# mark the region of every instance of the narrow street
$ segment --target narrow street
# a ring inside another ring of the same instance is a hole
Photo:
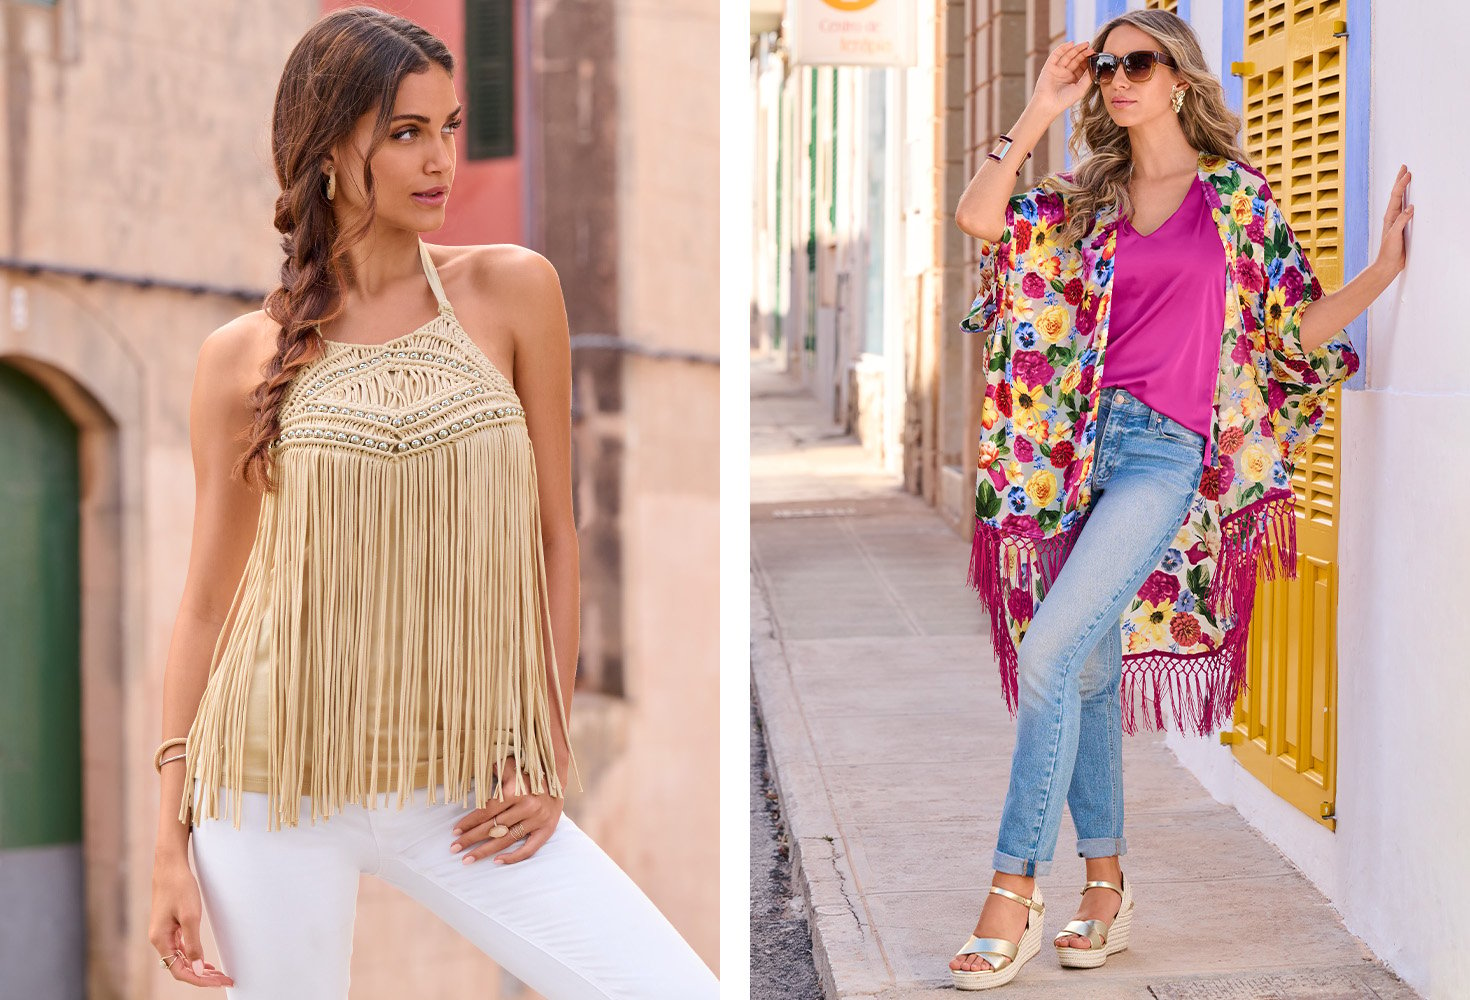
[[[816,403],[785,374],[752,362],[752,676],[781,811],[795,863],[795,893],[810,903],[813,959],[827,1000],[953,995],[947,962],[971,932],[983,900],[1015,739],[977,601],[965,582],[969,545],[923,502],[866,463],[858,443],[823,419]],[[1027,999],[1148,1000],[1411,1000],[1417,996],[1345,928],[1335,909],[1289,860],[1228,807],[1210,796],[1156,733],[1142,732],[1124,741],[1128,851],[1122,866],[1136,887],[1137,908],[1130,948],[1095,970],[1062,969],[1051,952],[1050,939],[1074,914],[1085,872],[1069,816],[1062,824],[1053,871],[1039,879],[1047,906],[1043,949],[1015,981]]]

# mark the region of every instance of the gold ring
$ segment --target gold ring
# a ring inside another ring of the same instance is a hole
[[[506,835],[509,831],[506,827],[498,823],[492,826],[488,832],[489,837],[493,839],[497,839]]]
[[[161,966],[171,969],[172,962],[178,958],[182,953],[177,951],[172,954],[167,956],[160,956],[159,961]]]

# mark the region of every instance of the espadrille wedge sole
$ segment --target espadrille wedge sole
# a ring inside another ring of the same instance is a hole
[[[1038,954],[1041,946],[1044,905],[1041,889],[1037,883],[1030,899],[995,885],[989,887],[990,892],[1000,894],[1028,906],[1027,923],[1019,942],[993,937],[979,938],[972,935],[956,955],[980,954],[993,968],[967,971],[950,969],[954,984],[958,990],[981,990],[1001,986],[1014,979],[1026,962]]]
[[[1102,880],[1087,881],[1082,891],[1099,886],[1112,889],[1120,894],[1122,898],[1119,911],[1111,923],[1096,919],[1070,920],[1054,938],[1054,947],[1060,964],[1065,967],[1091,968],[1103,965],[1108,956],[1127,949],[1133,913],[1133,898],[1131,885],[1120,875],[1121,885]],[[1060,943],[1062,938],[1071,934],[1088,938],[1091,947],[1083,948]]]

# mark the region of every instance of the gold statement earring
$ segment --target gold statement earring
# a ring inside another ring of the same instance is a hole
[[[335,171],[330,169],[327,173],[326,197],[328,201],[334,200],[335,192]]]
[[[1172,104],[1175,114],[1180,113],[1184,99],[1184,88],[1177,88],[1173,90],[1172,99]]]

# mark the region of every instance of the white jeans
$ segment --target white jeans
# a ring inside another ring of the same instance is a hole
[[[231,822],[231,788],[220,789],[221,817],[202,821],[190,834],[202,900],[220,951],[218,964],[236,983],[225,991],[230,1000],[347,1000],[356,896],[362,873],[382,878],[426,906],[511,974],[550,1000],[718,1000],[717,978],[629,876],[564,813],[544,846],[527,860],[496,866],[488,856],[467,865],[450,848],[454,823],[471,810],[463,802],[445,803],[442,784],[433,805],[422,787],[400,812],[396,793],[381,793],[374,810],[354,804],[312,825],[309,803],[303,802],[300,825],[268,830],[265,792],[243,792],[240,831]]]

